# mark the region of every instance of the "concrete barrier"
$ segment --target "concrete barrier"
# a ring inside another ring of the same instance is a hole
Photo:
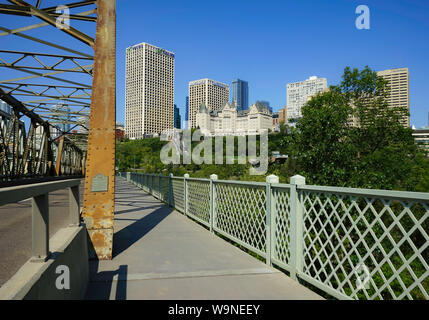
[[[83,299],[85,295],[87,286],[89,282],[89,266],[87,236],[86,227],[84,225],[77,227],[70,227],[61,229],[49,240],[51,254],[49,258],[46,262],[32,262],[31,259],[26,262],[11,279],[0,288],[0,300],[20,300],[24,299],[33,300],[57,300],[62,299],[66,300]],[[70,284],[69,289],[58,289],[56,285],[57,280],[63,273],[57,273],[57,267],[64,266],[68,267],[70,278]]]

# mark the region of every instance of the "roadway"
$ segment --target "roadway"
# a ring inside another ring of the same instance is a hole
[[[31,207],[31,199],[27,199],[18,203],[0,206],[0,287],[12,277],[27,260],[31,257],[32,243],[32,235],[31,226],[32,222]],[[50,237],[56,233],[61,228],[67,226],[69,210],[68,191],[66,189],[53,192],[49,196],[50,210],[49,215]],[[80,187],[80,197],[81,205],[83,202],[84,179],[82,180]]]

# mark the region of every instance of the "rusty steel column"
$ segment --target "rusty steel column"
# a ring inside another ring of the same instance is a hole
[[[115,69],[116,27],[115,0],[97,0],[97,24],[95,45],[94,70],[94,76],[92,90],[92,101],[90,113],[90,127],[88,139],[88,147],[86,165],[84,200],[82,213],[89,235],[91,242],[89,243],[90,257],[102,260],[112,259],[114,204],[114,196],[115,178],[114,174],[115,156],[115,140],[116,102]]]

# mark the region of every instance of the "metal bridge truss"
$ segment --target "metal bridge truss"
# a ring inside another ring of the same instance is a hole
[[[7,0],[0,4],[0,14],[16,15],[16,23],[25,23],[25,25],[12,28],[0,25],[0,65],[1,69],[0,86],[0,99],[12,107],[12,113],[0,112],[0,181],[14,180],[26,177],[73,175],[83,175],[85,166],[92,88],[94,56],[86,52],[88,47],[94,48],[94,38],[76,28],[76,24],[88,31],[88,23],[97,22],[96,0],[52,5],[56,1],[46,0]],[[68,8],[69,12],[68,18],[70,22],[67,27],[58,27],[58,19],[62,13],[61,8]],[[2,47],[10,37],[14,40],[20,39],[18,50],[6,50]],[[28,52],[22,48],[36,48]],[[95,27],[91,29],[95,35]]]

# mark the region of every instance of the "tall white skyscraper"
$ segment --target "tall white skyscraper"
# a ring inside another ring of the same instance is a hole
[[[213,80],[205,78],[207,79],[196,80],[189,82],[189,114],[188,112],[189,120],[189,128],[196,128],[196,115],[199,108],[203,102],[209,111],[220,110],[225,106],[229,99],[229,85]]]
[[[383,78],[388,81],[388,89],[389,93],[388,104],[391,107],[402,107],[408,113],[410,112],[409,97],[409,72],[408,68],[399,68],[395,69],[390,69],[377,72],[377,75]],[[410,127],[410,119],[409,115],[404,115],[401,122],[405,127]]]
[[[307,102],[312,96],[327,89],[327,78],[320,78],[313,76],[308,79],[304,81],[287,84],[287,117],[288,121],[291,119],[296,120],[302,117],[301,109]]]
[[[162,49],[147,43],[142,43],[133,46],[126,49],[126,91],[125,114],[125,131],[127,136],[131,139],[136,139],[143,138],[145,134],[161,133],[164,129],[170,129],[174,128],[174,66],[175,56],[173,52]]]

